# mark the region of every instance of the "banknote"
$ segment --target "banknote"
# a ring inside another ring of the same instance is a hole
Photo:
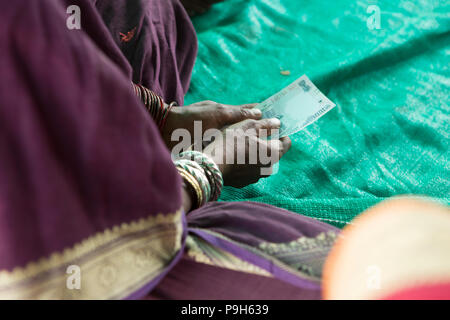
[[[336,105],[324,95],[311,81],[305,74],[291,84],[255,107],[263,112],[263,118],[278,118],[281,122],[281,126],[279,136],[282,137],[296,133],[314,122],[333,108]]]

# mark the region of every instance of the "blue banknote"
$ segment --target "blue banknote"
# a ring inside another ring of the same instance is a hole
[[[282,90],[261,103],[256,108],[260,109],[263,114],[263,118],[278,118],[281,122],[281,127],[278,136],[283,137],[296,133],[314,122],[333,108],[336,105],[324,95],[310,80],[306,75],[304,75]]]

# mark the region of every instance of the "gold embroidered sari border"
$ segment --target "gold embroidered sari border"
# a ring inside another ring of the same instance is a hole
[[[84,299],[123,298],[130,294],[136,289],[155,278],[169,264],[181,247],[181,239],[183,231],[182,220],[182,209],[172,214],[159,214],[128,223],[124,223],[91,236],[69,248],[51,255],[29,263],[24,267],[18,267],[10,271],[0,269],[0,299]],[[74,264],[80,268],[81,288],[77,289],[69,288],[66,282],[70,274],[66,274],[66,268]]]

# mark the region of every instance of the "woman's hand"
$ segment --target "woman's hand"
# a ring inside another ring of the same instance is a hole
[[[209,129],[221,129],[226,126],[248,119],[261,119],[261,110],[253,109],[256,104],[250,104],[238,106],[225,105],[210,101],[203,101],[188,106],[178,107],[173,107],[168,116],[162,135],[163,135],[163,139],[170,150],[179,142],[171,140],[172,132],[177,129],[185,129],[189,131],[192,137],[194,137],[194,121],[201,121],[202,127],[202,136],[205,131]]]
[[[272,166],[291,148],[291,141],[289,137],[284,137],[280,139],[269,140],[265,139],[272,131],[280,128],[280,121],[277,119],[266,119],[262,120],[246,120],[233,125],[222,131],[222,139],[216,139],[209,145],[205,148],[204,153],[210,156],[216,162],[223,175],[225,185],[236,187],[242,187],[256,182],[262,177],[269,176],[272,172]]]

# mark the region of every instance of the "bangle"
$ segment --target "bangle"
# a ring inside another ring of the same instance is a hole
[[[222,174],[215,162],[210,158],[206,155],[200,152],[196,151],[187,151],[180,154],[179,158],[183,159],[188,162],[183,162],[188,165],[195,166],[194,164],[197,164],[197,167],[203,169],[203,172],[207,179],[210,186],[210,195],[211,196],[207,197],[208,201],[216,201],[220,196],[223,186],[223,179]],[[177,161],[182,161],[181,159]]]
[[[173,102],[167,106],[165,104],[163,99],[155,93],[147,88],[139,84],[132,83],[134,91],[137,96],[143,103],[145,107],[149,113],[156,123],[161,133],[168,118],[169,113],[173,106],[177,105],[176,102]]]
[[[207,177],[203,168],[199,164],[194,161],[185,159],[179,159],[174,162],[177,167],[182,169],[190,174],[197,181],[200,188],[203,196],[203,200],[201,205],[203,205],[210,200],[211,196],[211,185]]]
[[[180,175],[183,179],[187,185],[189,185],[194,192],[193,193],[196,197],[196,203],[192,203],[195,204],[194,209],[201,207],[204,201],[203,195],[200,187],[197,180],[185,170],[179,167],[177,167],[177,169]]]
[[[159,127],[161,132],[163,131],[164,127],[171,109],[175,106],[179,106],[178,105],[176,102],[172,102],[167,106],[163,112],[163,114],[161,118],[160,127]]]

